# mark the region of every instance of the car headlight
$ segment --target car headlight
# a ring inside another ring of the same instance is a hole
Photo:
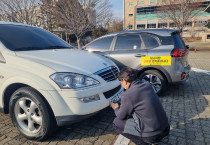
[[[50,78],[62,89],[74,89],[86,87],[99,84],[100,83],[96,80],[90,77],[84,75],[73,73],[56,73],[50,76]]]

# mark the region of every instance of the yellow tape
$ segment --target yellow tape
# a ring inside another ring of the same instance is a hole
[[[144,66],[153,65],[158,66],[162,65],[160,66],[170,66],[171,64],[171,56],[150,56],[148,57],[141,57],[141,65]]]

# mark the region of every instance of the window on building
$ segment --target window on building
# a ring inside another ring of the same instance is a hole
[[[198,20],[200,21],[195,21],[195,24],[204,24],[209,22],[206,20]]]
[[[131,2],[130,1],[129,6],[133,6],[133,2]]]
[[[108,37],[104,38],[97,40],[93,42],[85,48],[88,50],[99,50],[108,51],[110,48],[113,38],[114,37]]]
[[[147,49],[150,49],[155,48],[159,46],[158,39],[159,38],[155,36],[150,34],[143,34],[141,35],[145,45]]]
[[[170,22],[170,27],[176,27],[176,24],[172,22],[171,24]]]
[[[129,29],[133,29],[133,25],[129,25],[128,27]]]
[[[167,23],[159,23],[158,26],[158,28],[167,28]]]
[[[163,3],[167,2],[167,0],[162,0]]]
[[[129,14],[129,17],[133,17],[133,14]]]
[[[192,22],[186,22],[184,25],[184,27],[191,27],[192,26]]]
[[[144,5],[144,1],[142,1],[141,0],[140,5]]]
[[[150,28],[156,28],[156,24],[147,24],[147,28],[149,29]]]
[[[202,2],[202,5],[201,3],[200,8],[204,8],[205,9],[210,3],[210,1],[204,1],[206,2]]]
[[[140,49],[141,45],[141,40],[139,36],[140,35],[124,35],[122,36],[118,36],[117,39],[115,47],[115,50],[127,50]]]
[[[145,7],[137,8],[137,14],[139,15],[150,14],[154,14],[158,7],[159,6],[152,6],[150,7]]]
[[[150,4],[155,4],[155,0],[150,0]]]
[[[137,29],[145,29],[145,24],[137,24]]]

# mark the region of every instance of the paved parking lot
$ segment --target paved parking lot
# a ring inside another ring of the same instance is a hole
[[[210,76],[204,73],[198,72],[190,72],[190,79],[185,83],[178,85],[170,85],[168,89],[160,98],[163,105],[168,115],[171,125],[171,131],[169,136],[163,139],[160,145],[210,145],[210,108],[209,104],[210,100]],[[81,145],[109,145],[113,144],[116,138],[117,134],[113,130],[112,126],[112,122],[115,116],[111,108],[107,108],[91,118],[84,121],[71,126],[61,128],[51,137],[47,140],[43,142],[38,142],[30,141],[21,136],[12,125],[9,115],[0,114],[0,144],[11,145],[17,145],[21,144],[25,145],[29,144],[34,145],[38,144],[63,145],[74,145],[72,144]],[[191,52],[189,57],[189,61],[192,67],[203,69],[210,71],[210,51],[203,52],[199,52],[195,53]]]

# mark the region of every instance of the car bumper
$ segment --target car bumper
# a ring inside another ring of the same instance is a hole
[[[78,121],[84,119],[93,115],[99,111],[109,106],[110,100],[118,94],[123,91],[123,89],[119,81],[117,79],[116,81],[110,82],[105,83],[102,85],[97,86],[81,90],[71,90],[53,91],[49,91],[50,95],[55,99],[53,104],[50,104],[54,113],[58,126],[60,126],[70,124]],[[86,103],[82,102],[80,98],[88,97],[91,96],[95,96],[93,95],[98,95],[101,99],[93,102]]]
[[[91,114],[83,115],[74,115],[62,116],[58,116],[54,117],[56,118],[57,125],[59,126],[63,126],[71,124],[78,122],[79,122],[88,118],[98,113],[100,111],[92,113]]]
[[[191,68],[191,67],[189,64],[188,66],[182,69],[177,72],[175,72],[174,76],[172,78],[172,83],[178,83],[183,82],[189,79],[189,75]]]

